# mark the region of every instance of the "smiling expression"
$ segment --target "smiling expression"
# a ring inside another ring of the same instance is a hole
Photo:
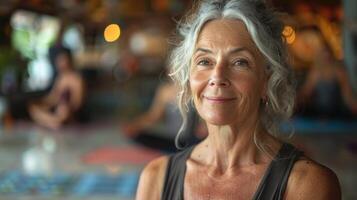
[[[221,19],[207,22],[203,27],[198,37],[194,53],[191,60],[190,86],[195,105],[197,110],[200,115],[207,123],[215,125],[229,125],[233,124],[238,125],[249,120],[257,120],[259,111],[260,100],[265,97],[266,77],[264,70],[266,63],[264,58],[258,50],[251,38],[244,24],[240,20]]]

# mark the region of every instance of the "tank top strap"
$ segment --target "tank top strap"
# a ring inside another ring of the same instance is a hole
[[[299,158],[303,153],[290,144],[284,143],[276,156],[270,164],[258,188],[258,189],[253,198],[253,200],[282,200],[286,187],[291,170],[294,164]]]
[[[168,164],[165,177],[164,182],[163,190],[161,198],[163,200],[182,200],[183,198],[183,192],[184,180],[186,172],[186,162],[192,151],[195,145],[194,145],[178,153],[171,155],[169,158]]]

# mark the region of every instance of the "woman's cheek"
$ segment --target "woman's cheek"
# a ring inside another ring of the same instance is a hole
[[[207,82],[207,75],[206,77],[205,73],[199,72],[192,72],[190,78],[190,86],[192,93],[193,97],[195,98],[199,96],[200,91],[202,91],[205,86],[205,82]]]

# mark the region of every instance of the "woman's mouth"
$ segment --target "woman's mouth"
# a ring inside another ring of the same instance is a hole
[[[205,99],[212,102],[218,103],[222,103],[236,100],[238,98],[234,97],[223,97],[207,96],[203,96],[204,98]]]

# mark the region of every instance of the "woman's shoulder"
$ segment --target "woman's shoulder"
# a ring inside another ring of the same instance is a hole
[[[71,72],[69,73],[63,74],[58,76],[57,79],[57,81],[63,83],[67,83],[68,85],[69,81],[71,83],[75,83],[82,82],[83,80],[82,75],[77,72]]]
[[[163,186],[164,178],[169,158],[168,156],[162,156],[152,161],[146,165],[141,174],[136,197],[137,200],[146,199],[144,200],[151,199],[160,199],[161,194]]]
[[[155,159],[151,161],[147,164],[143,170],[142,175],[144,174],[145,175],[149,174],[150,176],[151,174],[158,175],[156,174],[162,170],[162,169],[166,169],[166,168],[168,161],[169,156],[162,156],[160,157]]]
[[[328,199],[335,200],[341,199],[341,195],[340,186],[338,179],[335,173],[330,169],[308,158],[303,156],[296,162],[291,172],[285,194],[286,199],[313,199],[320,200],[318,199],[330,200]]]
[[[68,77],[70,79],[74,81],[78,81],[79,82],[83,81],[82,75],[78,72],[72,72],[74,73],[70,73]]]

